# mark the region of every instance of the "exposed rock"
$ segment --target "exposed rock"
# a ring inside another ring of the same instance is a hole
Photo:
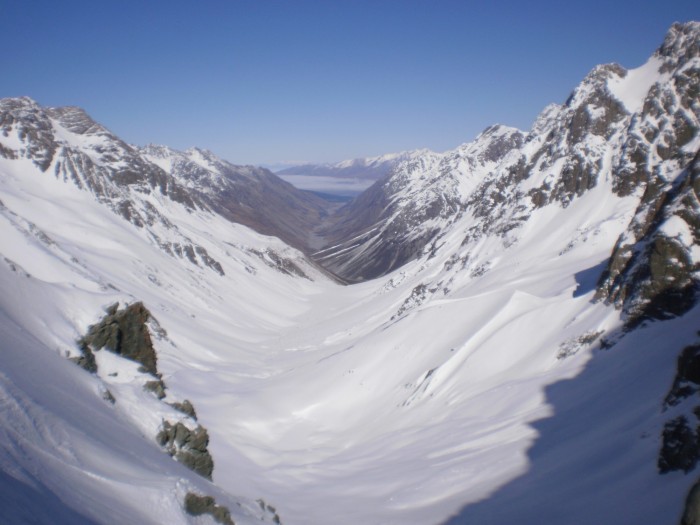
[[[424,284],[420,284],[412,289],[411,294],[407,297],[398,310],[396,314],[392,316],[392,320],[401,316],[406,312],[419,306],[426,300],[430,293],[427,286]]]
[[[214,465],[213,460],[208,450],[209,437],[206,429],[199,425],[192,431],[180,421],[174,424],[164,420],[162,429],[157,436],[157,441],[172,456],[178,461],[207,479],[211,480]]]
[[[591,331],[580,335],[580,336],[569,339],[561,343],[556,356],[559,360],[568,358],[574,355],[584,348],[588,347],[598,340],[603,333],[602,331]]]
[[[228,508],[224,506],[216,505],[215,499],[210,496],[201,496],[188,491],[184,501],[185,511],[192,516],[198,516],[206,514],[211,515],[216,522],[225,525],[235,525]]]
[[[662,443],[658,460],[658,466],[661,473],[677,470],[682,470],[686,472],[693,469],[700,458],[700,426],[693,428],[687,417],[695,418],[696,424],[700,419],[700,408],[698,396],[700,389],[700,342],[686,347],[682,350],[678,358],[676,375],[671,388],[664,401],[664,410],[679,406],[685,402],[687,415],[679,415],[665,424],[662,434]]]
[[[181,402],[174,402],[168,404],[177,410],[187,415],[196,421],[197,417],[195,409],[191,402],[189,400],[185,400]]]
[[[627,317],[627,325],[631,328],[646,320],[661,320],[681,315],[686,312],[696,303],[700,287],[699,271],[700,262],[692,260],[693,247],[700,242],[700,151],[692,163],[683,173],[674,185],[666,188],[656,200],[658,204],[650,211],[648,204],[642,201],[628,230],[620,236],[609,262],[607,270],[603,273],[596,292],[596,297],[623,309]],[[667,233],[680,230],[688,231],[686,235]]]
[[[700,344],[696,344],[684,348],[678,359],[676,376],[671,389],[667,395],[664,404],[666,408],[679,405],[684,400],[697,394],[700,390]]]
[[[98,369],[94,354],[87,343],[86,345],[82,340],[78,342],[81,351],[81,355],[77,357],[71,357],[70,360],[75,363],[82,368],[91,373],[96,373]]]
[[[156,380],[148,381],[144,384],[144,389],[151,392],[155,394],[158,399],[161,400],[166,397],[166,392],[165,394],[166,387],[164,382],[160,379]]]
[[[142,302],[137,302],[119,311],[112,305],[103,320],[99,323],[90,327],[87,334],[79,342],[84,357],[86,366],[90,366],[90,359],[85,349],[99,350],[103,348],[134,361],[141,363],[146,371],[157,376],[156,355],[146,323],[147,323],[151,315]],[[94,355],[91,360],[94,362]]]
[[[109,390],[105,389],[102,394],[103,399],[113,405],[117,402],[113,395]]]
[[[681,521],[681,525],[700,525],[700,480],[695,483],[689,492],[686,498],[683,514]]]
[[[691,470],[695,467],[700,456],[700,437],[697,431],[692,429],[684,416],[679,416],[665,424],[662,436],[662,444],[658,461],[658,468],[661,473],[666,473],[670,471],[681,470],[687,472]]]
[[[281,525],[281,519],[275,507],[267,503],[262,499],[255,500],[259,505],[262,511],[266,512],[272,515],[272,522],[278,525]]]

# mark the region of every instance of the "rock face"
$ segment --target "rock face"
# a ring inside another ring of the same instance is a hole
[[[700,480],[692,487],[687,496],[681,522],[681,525],[700,525]]]
[[[676,376],[664,402],[665,409],[685,404],[687,415],[679,415],[666,423],[662,433],[662,442],[658,462],[658,468],[661,473],[678,470],[689,471],[694,469],[700,456],[700,398],[698,394],[700,390],[700,344],[696,344],[685,347],[678,358]],[[693,424],[689,419],[695,420]]]
[[[140,363],[147,372],[157,376],[157,358],[146,323],[150,317],[150,313],[140,301],[121,310],[117,310],[117,305],[112,306],[101,322],[90,327],[87,334],[78,342],[84,353],[84,358],[90,361],[86,356],[92,351],[98,351],[105,348],[114,353]],[[94,364],[94,357],[90,360]]]
[[[606,271],[603,275],[598,290],[598,296],[622,308],[627,315],[627,325],[632,327],[646,320],[665,319],[683,314],[696,303],[700,287],[698,273],[700,262],[693,257],[693,250],[700,242],[700,154],[696,154],[691,164],[673,184],[659,181],[653,184],[654,199],[643,198],[630,228],[618,240]]]
[[[662,436],[662,446],[659,457],[658,464],[659,471],[663,474],[671,471],[680,470],[687,472],[691,471],[696,465],[698,460],[698,453],[700,449],[697,432],[691,427],[687,419],[680,415],[679,417],[667,422],[664,428]]]
[[[700,115],[697,102],[700,92],[700,49],[698,42],[700,31],[698,22],[672,26],[663,44],[654,56],[666,81],[657,83],[652,86],[636,119],[631,123],[634,129],[628,136],[622,155],[626,168],[620,170],[615,189],[621,195],[639,194],[640,198],[636,213],[627,230],[617,242],[607,269],[600,282],[598,296],[622,308],[628,316],[628,325],[633,326],[647,319],[663,319],[682,314],[696,302],[700,283],[697,274],[700,264],[692,251],[700,242],[700,152],[697,146]],[[680,177],[671,180],[669,173],[673,168],[682,170]]]
[[[684,347],[677,361],[677,371],[671,388],[664,402],[664,410],[676,407],[684,407],[686,415],[679,415],[665,423],[661,436],[661,444],[657,465],[660,473],[664,474],[673,471],[689,472],[695,469],[700,458],[700,343]],[[700,480],[691,489],[687,497],[681,525],[700,524]]]
[[[164,421],[162,429],[157,436],[157,440],[162,447],[179,462],[211,481],[214,465],[212,457],[208,450],[209,437],[206,429],[199,425],[192,431],[180,421],[174,424]]]
[[[684,348],[678,359],[676,376],[674,380],[673,385],[666,398],[664,404],[666,408],[678,405],[690,397],[694,396],[700,392],[700,344],[695,344]]]
[[[193,516],[200,516],[206,514],[211,515],[216,522],[225,525],[235,525],[231,517],[229,509],[223,506],[217,505],[214,498],[210,496],[200,496],[191,492],[186,495],[184,503],[186,512]]]

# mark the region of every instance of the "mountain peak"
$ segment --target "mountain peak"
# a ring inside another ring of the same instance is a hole
[[[673,24],[667,33],[663,43],[656,53],[657,55],[673,59],[676,62],[680,60],[686,61],[692,58],[700,56],[700,22],[696,21],[681,23],[677,22]]]
[[[39,104],[35,100],[30,97],[26,96],[22,96],[20,97],[9,97],[0,99],[0,110],[5,111],[27,109],[33,109],[35,110],[40,108]]]
[[[63,127],[74,134],[84,135],[110,133],[106,128],[93,120],[84,109],[74,106],[63,106],[65,107],[47,108],[47,113],[59,123]]]

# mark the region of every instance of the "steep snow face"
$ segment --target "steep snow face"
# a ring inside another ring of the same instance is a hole
[[[299,252],[221,217],[201,195],[186,191],[190,205],[169,197],[168,188],[187,186],[170,171],[174,163],[170,154],[147,163],[168,182],[163,192],[136,178],[118,186],[137,212],[163,218],[141,226],[119,213],[112,200],[85,184],[85,170],[65,178],[53,168],[52,129],[28,101],[2,101],[14,109],[1,115],[0,228],[2,242],[0,314],[3,348],[0,461],[10,523],[54,515],[77,522],[198,523],[182,509],[185,493],[210,494],[233,511],[236,523],[272,522],[275,516],[254,501],[262,497],[287,524],[543,523],[674,522],[694,477],[656,472],[659,438],[665,421],[678,412],[662,413],[662,401],[674,377],[677,351],[697,341],[698,301],[668,320],[625,328],[627,313],[595,299],[597,282],[614,247],[628,238],[657,174],[673,191],[645,232],[676,238],[695,258],[697,243],[691,220],[697,217],[697,167],[689,156],[697,138],[697,105],[677,105],[691,112],[692,139],[663,158],[670,141],[645,137],[646,117],[631,114],[607,86],[625,75],[620,67],[596,68],[566,105],[547,107],[528,134],[504,127],[489,128],[477,140],[446,154],[418,155],[362,197],[393,229],[352,216],[361,235],[397,235],[436,231],[388,275],[347,287],[326,279]],[[78,355],[77,339],[115,302],[143,300],[162,330],[154,339],[167,402],[190,400],[209,435],[214,464],[212,484],[196,476],[159,449],[155,437],[162,420],[176,415],[143,388],[133,363],[98,353],[98,375],[90,375],[63,358]],[[697,58],[681,61],[674,55],[666,84],[651,86],[683,101],[681,85],[692,95]],[[196,241],[222,270],[170,254],[161,244],[166,232]],[[655,151],[632,166],[631,138]],[[356,245],[380,248],[380,243],[359,237],[339,248],[351,253]],[[644,279],[629,278],[631,296],[637,296]],[[113,171],[94,171],[94,181],[110,181]],[[663,112],[650,95],[643,106]],[[109,389],[116,403],[104,401]]]

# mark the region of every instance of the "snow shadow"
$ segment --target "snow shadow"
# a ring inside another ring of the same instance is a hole
[[[605,259],[600,263],[594,266],[576,273],[574,276],[577,287],[572,295],[576,298],[585,295],[595,289],[600,278],[600,277],[607,267],[609,259]]]
[[[91,520],[68,506],[46,487],[34,480],[35,485],[28,485],[0,470],[0,524],[22,524],[45,525],[63,524],[78,525],[98,525],[97,522]]]
[[[545,388],[546,403],[552,408],[552,416],[529,423],[538,433],[527,452],[527,470],[497,489],[485,499],[465,506],[441,525],[509,525],[515,523],[523,525],[582,525],[624,523],[679,523],[685,495],[697,475],[659,475],[656,465],[659,447],[658,439],[663,425],[662,401],[671,383],[675,367],[675,351],[659,353],[659,348],[677,349],[664,336],[659,324],[655,330],[640,330],[627,334],[610,349],[593,349],[591,358],[576,377],[551,384]],[[597,272],[592,269],[584,273],[591,278]]]

